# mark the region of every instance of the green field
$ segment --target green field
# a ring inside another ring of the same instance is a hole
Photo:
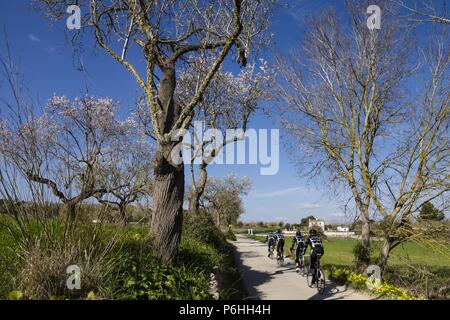
[[[414,242],[408,242],[395,248],[392,253],[388,265],[391,266],[402,266],[406,264],[421,265],[429,266],[434,268],[445,267],[450,268],[450,251],[446,254],[442,254],[434,252],[429,248]],[[329,239],[324,242],[325,253],[322,259],[323,265],[330,264],[334,265],[351,266],[354,259],[352,250],[359,240],[347,239]],[[372,255],[374,259],[378,256],[378,249],[381,244],[379,241],[372,241],[373,250]],[[286,257],[290,255],[289,249],[291,245],[293,237],[286,237],[286,242],[284,250]],[[260,236],[253,236],[254,239],[264,241],[264,237]]]

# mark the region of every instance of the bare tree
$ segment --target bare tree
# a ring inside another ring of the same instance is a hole
[[[133,118],[128,118],[121,129],[121,133],[113,137],[109,151],[102,159],[99,172],[99,183],[107,193],[102,193],[95,195],[96,199],[101,203],[107,205],[112,205],[118,209],[120,220],[123,225],[127,224],[126,210],[129,205],[139,200],[143,197],[151,193],[152,181],[151,163],[152,147],[148,140]]]
[[[447,209],[449,204],[448,195],[450,188],[449,173],[450,155],[449,133],[450,115],[450,86],[448,69],[450,65],[450,48],[448,38],[445,31],[441,37],[431,36],[428,50],[424,55],[427,61],[424,65],[430,74],[422,89],[423,93],[415,94],[415,101],[409,110],[409,114],[397,133],[396,139],[390,139],[389,143],[393,148],[379,158],[380,164],[376,178],[368,174],[363,175],[364,183],[377,210],[381,216],[384,243],[380,253],[380,265],[384,270],[391,251],[398,245],[407,240],[414,240],[424,242],[439,250],[446,245],[440,245],[435,234],[430,235],[430,231],[436,230],[413,224],[414,215],[419,213],[421,206],[430,201],[439,200],[441,209]],[[362,171],[369,171],[367,167]]]
[[[281,123],[293,139],[294,154],[304,168],[313,168],[308,172],[313,178],[323,172],[327,172],[332,181],[345,184],[353,197],[362,225],[362,244],[367,253],[370,248],[370,229],[369,220],[371,196],[362,176],[371,176],[371,183],[375,183],[378,172],[375,153],[382,150],[382,146],[377,144],[378,138],[388,134],[388,125],[397,123],[401,118],[402,110],[396,107],[401,99],[401,82],[410,72],[408,44],[402,40],[406,37],[397,26],[397,21],[388,15],[383,16],[383,29],[371,31],[366,27],[363,4],[349,1],[348,5],[349,23],[345,24],[338,20],[333,10],[329,10],[311,20],[302,46],[288,57],[277,59],[280,75],[279,92],[283,102],[278,110]],[[359,265],[364,266],[369,261],[360,261]]]
[[[267,62],[261,61],[259,67],[254,63],[248,65],[236,75],[219,69],[204,94],[202,99],[197,105],[195,110],[194,123],[201,124],[201,128],[197,126],[190,128],[194,136],[194,141],[190,147],[192,156],[190,162],[191,187],[188,193],[189,210],[192,214],[198,211],[200,199],[205,189],[207,181],[207,167],[218,155],[222,155],[223,148],[228,144],[244,139],[248,124],[253,114],[257,111],[259,102],[269,98],[267,87],[269,80]],[[206,58],[200,58],[194,60],[180,76],[177,94],[180,100],[187,100],[191,96],[196,93],[200,80],[205,76],[211,62]],[[240,130],[239,138],[228,140],[217,139],[215,132],[222,134],[228,129]],[[195,176],[196,159],[200,159],[198,167],[198,180]],[[211,137],[206,133],[212,132]]]
[[[228,226],[231,224],[236,224],[240,216],[244,211],[241,197],[249,192],[251,185],[249,178],[238,178],[235,173],[232,173],[223,179],[214,178],[210,178],[206,184],[205,191],[200,200],[201,208],[209,214],[215,219],[217,227]]]
[[[272,4],[270,0],[247,1],[239,0],[227,1],[223,0],[211,1],[140,1],[136,0],[108,1],[85,0],[80,3],[81,7],[83,31],[94,31],[97,44],[115,60],[126,68],[136,80],[145,95],[157,144],[154,166],[155,185],[153,190],[154,212],[151,229],[157,254],[164,262],[173,263],[177,255],[182,225],[182,206],[184,195],[184,166],[173,163],[170,155],[177,142],[171,139],[178,130],[186,129],[191,123],[195,106],[201,99],[212,78],[229,53],[234,49],[237,54],[237,62],[245,65],[251,46],[263,36],[266,29]],[[200,83],[196,94],[188,101],[177,101],[174,96],[177,82],[177,70],[187,55],[198,54],[207,51],[214,55],[214,61],[207,73]],[[56,18],[63,18],[70,0],[40,0],[35,2],[47,13]],[[139,72],[142,68],[127,58],[127,52],[140,51],[145,62],[144,75]]]

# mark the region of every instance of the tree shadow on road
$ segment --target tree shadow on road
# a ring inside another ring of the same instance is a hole
[[[240,276],[242,284],[242,288],[243,292],[244,300],[257,300],[264,299],[263,293],[256,289],[256,288],[262,284],[271,281],[275,274],[270,274],[265,272],[261,272],[253,269],[243,264],[243,257],[255,257],[259,255],[252,251],[247,251],[239,252],[235,251],[235,258],[237,266],[240,272]],[[245,282],[241,279],[245,276],[246,280]]]

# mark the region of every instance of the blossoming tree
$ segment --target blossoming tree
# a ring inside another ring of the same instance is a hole
[[[261,59],[259,66],[255,63],[249,64],[237,74],[219,69],[206,90],[201,101],[196,105],[194,119],[196,123],[202,123],[201,127],[190,127],[195,139],[190,147],[192,156],[190,162],[191,187],[188,196],[190,213],[195,213],[199,208],[199,203],[205,189],[207,181],[207,167],[221,152],[225,145],[244,139],[248,123],[258,108],[259,102],[270,97],[267,88],[271,79],[267,62]],[[181,73],[176,93],[179,100],[187,100],[190,96],[195,95],[199,82],[205,75],[209,67],[210,61],[206,58],[202,57],[191,62],[188,67]],[[238,138],[222,141],[213,135],[216,129],[222,133],[228,129],[240,130]],[[197,157],[200,159],[198,167],[198,180],[195,176],[195,161]],[[212,136],[207,135],[206,131],[213,132]]]
[[[66,96],[54,96],[48,102],[41,116],[35,116],[30,112],[25,112],[26,117],[19,116],[10,118],[17,120],[3,121],[0,137],[0,143],[1,153],[18,168],[29,181],[43,185],[49,188],[55,198],[63,203],[68,217],[72,219],[76,219],[76,206],[88,198],[111,191],[104,186],[99,184],[98,174],[102,163],[110,151],[113,139],[124,132],[123,128],[125,124],[117,120],[116,113],[117,109],[115,101],[105,98],[96,99],[88,96],[70,101]]]

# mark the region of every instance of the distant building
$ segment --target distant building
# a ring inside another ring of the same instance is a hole
[[[338,226],[337,229],[338,232],[349,232],[349,227],[343,226]]]
[[[323,220],[315,219],[309,219],[309,221],[308,225],[309,229],[314,228],[312,227],[316,227],[320,228],[323,231],[325,231],[325,222]]]

